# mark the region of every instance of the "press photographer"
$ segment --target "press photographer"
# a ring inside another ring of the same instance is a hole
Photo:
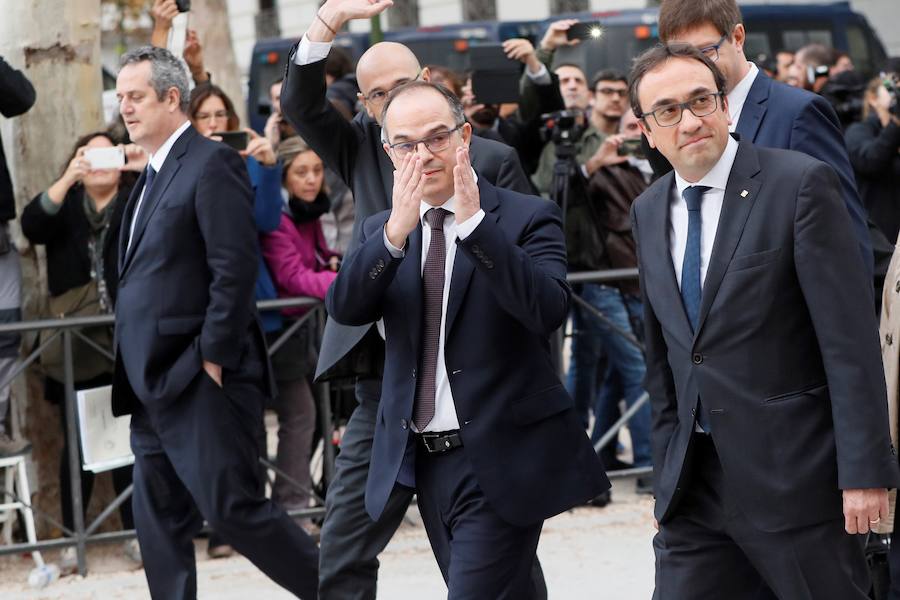
[[[870,218],[893,244],[900,232],[900,204],[898,200],[897,183],[900,179],[900,94],[898,90],[900,59],[892,58],[885,67],[884,72],[870,83],[865,93],[864,117],[862,122],[851,125],[846,131],[846,143],[850,160],[854,168],[859,192]]]

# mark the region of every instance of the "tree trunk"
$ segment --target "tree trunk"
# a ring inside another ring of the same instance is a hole
[[[419,25],[419,11],[418,0],[395,0],[392,8],[386,13],[391,30],[402,27],[413,27]]]
[[[206,68],[211,74],[212,82],[221,87],[232,100],[243,127],[249,127],[239,69],[235,57],[232,42],[227,0],[193,0],[189,27],[196,30],[203,48],[203,55]]]
[[[24,2],[20,0],[0,0],[0,52],[11,65],[24,71],[38,93],[36,103],[28,113],[12,119],[0,119],[0,127],[7,163],[13,176],[18,212],[35,195],[48,187],[59,173],[76,139],[85,133],[103,128],[101,101],[102,86],[100,52],[100,0],[42,0],[38,2]],[[27,378],[19,378],[13,388],[14,404],[26,405],[25,433],[33,445],[33,458],[39,478],[31,482],[33,490],[40,490],[34,499],[40,509],[59,519],[58,467],[62,440],[57,408],[44,401],[40,379],[32,367]],[[23,283],[23,310],[26,318],[34,319],[40,316],[45,305],[47,288],[43,260],[25,241],[16,222],[13,227],[15,240],[22,253]],[[39,536],[46,536],[51,528],[44,520],[38,520]],[[33,336],[25,335],[25,348]]]
[[[467,22],[476,21],[489,21],[497,19],[497,9],[496,0],[463,0],[463,20]]]

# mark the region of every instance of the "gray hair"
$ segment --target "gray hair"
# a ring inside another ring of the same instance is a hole
[[[149,83],[154,90],[158,98],[161,102],[170,89],[175,88],[179,93],[179,107],[182,113],[187,114],[190,100],[189,80],[185,69],[181,61],[167,49],[150,46],[145,46],[130,51],[122,56],[120,62],[121,67],[148,61],[151,65],[151,74]]]
[[[382,125],[381,138],[383,143],[388,143],[389,138],[386,126],[386,116],[389,108],[393,102],[397,98],[402,95],[417,90],[426,89],[430,89],[440,94],[446,101],[450,109],[452,117],[456,126],[460,126],[466,122],[466,119],[463,107],[458,97],[445,87],[441,85],[420,80],[413,80],[400,85],[391,91],[385,104],[382,111]]]

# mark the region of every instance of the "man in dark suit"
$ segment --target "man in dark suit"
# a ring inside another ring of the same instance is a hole
[[[428,80],[430,76],[407,47],[393,43],[374,44],[360,59],[356,68],[361,100],[365,108],[348,124],[326,99],[325,60],[335,34],[348,20],[368,17],[384,10],[390,2],[370,3],[366,0],[330,0],[321,7],[318,16],[290,56],[280,102],[285,116],[328,166],[338,172],[354,193],[356,222],[351,247],[356,247],[365,218],[391,207],[394,168],[380,141],[381,111],[388,92],[400,83],[417,79]],[[328,319],[322,344],[317,376],[327,375],[337,369],[357,375],[356,394],[358,401],[341,441],[334,480],[330,483],[326,501],[326,517],[322,528],[319,595],[326,600],[375,600],[379,556],[401,523],[413,493],[397,487],[381,519],[374,523],[365,510],[364,493],[382,384],[384,342],[373,323],[351,328]],[[490,140],[476,139],[472,141],[472,160],[481,177],[497,186],[526,193],[531,189],[514,149]],[[537,566],[536,585],[543,590],[543,579]]]
[[[253,300],[258,256],[249,180],[243,160],[234,150],[200,136],[187,121],[188,80],[180,61],[164,49],[145,47],[125,54],[117,82],[120,110],[132,140],[150,154],[149,166],[137,183],[125,211],[120,239],[120,272],[116,318],[116,361],[113,389],[114,414],[132,413],[131,442],[135,457],[133,502],[136,526],[152,597],[167,600],[197,597],[193,539],[205,520],[228,542],[280,585],[302,598],[316,598],[318,558],[314,542],[279,508],[264,497],[259,477],[257,440],[265,397],[271,392],[268,359]]]
[[[393,91],[385,105],[382,137],[396,169],[391,208],[364,221],[359,247],[344,264],[325,301],[331,316],[340,322],[356,326],[383,319],[386,342],[384,381],[366,490],[366,508],[372,519],[379,520],[395,488],[415,489],[429,539],[449,589],[448,599],[530,599],[536,596],[530,575],[543,520],[592,498],[610,486],[551,361],[549,338],[566,319],[570,290],[566,281],[565,244],[559,207],[538,198],[499,189],[478,178],[467,157],[471,132],[459,100],[445,89],[426,82],[409,82]]]
[[[865,533],[887,513],[887,490],[900,484],[900,474],[888,433],[886,397],[875,322],[866,278],[834,171],[825,164],[798,152],[759,148],[729,136],[725,79],[709,58],[691,45],[681,44],[648,50],[634,65],[630,87],[631,102],[646,137],[675,167],[636,200],[632,212],[644,299],[648,390],[652,402],[657,534],[654,541],[657,564],[656,600],[756,598],[761,589],[780,599],[850,600],[867,598],[868,575],[860,541],[848,534]]]
[[[849,161],[839,120],[830,104],[820,96],[773,80],[759,70],[756,65],[748,61],[743,51],[746,35],[740,11],[735,0],[662,0],[658,19],[659,37],[664,42],[682,42],[692,44],[713,60],[725,77],[732,122],[730,130],[739,134],[742,139],[758,146],[796,150],[825,162],[836,171],[845,204],[850,215],[854,233],[868,274],[873,274],[873,253],[866,213],[858,194],[852,167]]]

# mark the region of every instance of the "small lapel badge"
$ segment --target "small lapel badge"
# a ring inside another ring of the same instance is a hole
[[[748,195],[748,191],[743,189],[740,195],[742,198],[746,198]]]

